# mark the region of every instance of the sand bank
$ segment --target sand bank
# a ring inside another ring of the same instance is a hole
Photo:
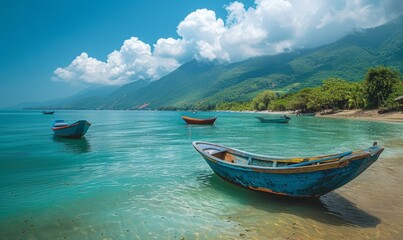
[[[356,119],[363,120],[376,121],[397,122],[403,122],[403,112],[393,112],[381,114],[378,113],[377,110],[343,110],[333,114],[324,115],[316,114],[317,117],[330,118],[341,118]]]

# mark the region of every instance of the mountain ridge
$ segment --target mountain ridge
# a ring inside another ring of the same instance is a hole
[[[95,96],[70,102],[62,106],[54,106],[54,108],[123,109],[135,109],[146,105],[150,109],[165,109],[188,108],[210,109],[223,102],[242,102],[249,101],[261,91],[269,89],[281,92],[293,92],[305,87],[315,86],[321,84],[323,80],[332,77],[342,78],[348,81],[359,81],[363,79],[368,68],[378,65],[390,66],[402,72],[403,64],[403,15],[385,24],[374,28],[362,30],[346,36],[332,43],[312,49],[306,49],[270,56],[261,56],[247,59],[240,62],[228,64],[220,64],[201,62],[194,60],[187,62],[169,74],[153,82],[141,80],[123,86],[106,96]]]

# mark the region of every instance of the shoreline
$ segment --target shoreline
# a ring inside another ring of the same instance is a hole
[[[342,110],[333,114],[321,115],[318,113],[314,116],[318,117],[325,118],[335,118],[348,119],[363,120],[381,122],[388,122],[403,123],[403,112],[400,111],[381,114],[378,113],[377,110]]]
[[[379,114],[377,111],[379,110],[366,110],[357,109],[353,110],[340,110],[337,112],[330,114],[322,115],[317,111],[315,117],[325,118],[344,119],[348,119],[370,121],[378,122],[399,123],[403,123],[403,111],[396,111],[387,113]],[[262,111],[242,110],[244,111],[221,110],[212,110],[215,112],[234,112],[252,114],[258,114],[281,115],[290,115],[297,116],[291,111],[272,111],[266,110]],[[82,111],[88,110],[97,111],[101,109],[58,109],[61,110],[84,110]],[[120,111],[127,111],[127,109],[109,109],[115,112],[115,110]],[[137,111],[160,111],[158,110],[148,110],[145,109]],[[0,110],[5,111],[12,109],[0,109]],[[11,111],[17,110],[16,108]],[[164,111],[169,111],[168,109]]]
[[[377,112],[379,110],[363,110],[358,109],[354,110],[341,110],[335,113],[325,115],[321,115],[318,111],[314,117],[326,118],[341,119],[346,119],[361,120],[379,122],[399,123],[403,123],[403,111],[398,111],[381,114]],[[269,111],[227,111],[230,112],[255,113],[259,114],[288,115],[296,115],[291,111]]]

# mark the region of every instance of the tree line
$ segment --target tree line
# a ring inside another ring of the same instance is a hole
[[[403,84],[400,72],[392,68],[383,66],[376,66],[368,69],[364,80],[359,82],[349,82],[340,78],[329,78],[323,81],[323,84],[317,87],[305,88],[295,93],[281,94],[271,90],[266,90],[262,92],[249,102],[235,103],[237,102],[222,103],[215,107],[218,110],[271,110],[275,111],[296,110],[298,109],[304,112],[315,112],[327,109],[379,109],[380,112],[392,111],[401,109],[402,105],[395,101],[396,98],[403,95]]]

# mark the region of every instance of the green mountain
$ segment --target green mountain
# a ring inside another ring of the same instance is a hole
[[[270,56],[255,57],[241,62],[225,65],[201,62],[194,60],[184,64],[174,71],[158,80],[148,84],[144,81],[139,81],[123,86],[106,96],[93,96],[71,102],[63,106],[70,108],[108,109],[132,109],[146,106],[150,109],[165,108],[207,108],[223,102],[248,101],[264,90],[270,89],[282,92],[296,91],[302,88],[321,84],[323,80],[332,77],[338,77],[350,81],[359,81],[363,79],[369,67],[380,65],[390,66],[403,73],[403,15],[387,24],[374,28],[361,31],[347,36],[331,44],[314,49],[304,50]]]
[[[14,108],[23,108],[30,109],[28,108],[38,109],[36,108],[45,109],[58,109],[62,108],[69,109],[67,108],[82,109],[92,108],[97,104],[90,100],[95,99],[101,99],[117,90],[119,88],[115,86],[103,86],[101,87],[90,87],[71,96],[66,98],[59,98],[50,100],[43,102],[27,103],[23,103],[18,106],[14,106]],[[83,103],[85,105],[80,105]]]
[[[133,92],[129,95],[122,96],[117,103],[109,106],[113,108],[124,108],[149,104],[148,108],[157,108],[163,106],[186,106],[198,101],[200,99],[205,96],[206,87],[212,84],[219,76],[227,71],[226,66],[216,65],[198,62],[194,60],[183,65],[171,73],[157,81],[152,82],[148,85]]]
[[[87,89],[67,98],[63,98],[55,99],[40,103],[30,104],[29,106],[25,104],[23,107],[26,108],[61,109],[112,109],[115,104],[121,101],[121,99],[128,96],[132,96],[132,93],[148,85],[150,81],[141,80],[134,82],[130,83],[121,87],[111,86],[98,87],[94,87]],[[132,106],[133,108],[137,108],[137,106]],[[125,108],[131,108],[126,106]]]

